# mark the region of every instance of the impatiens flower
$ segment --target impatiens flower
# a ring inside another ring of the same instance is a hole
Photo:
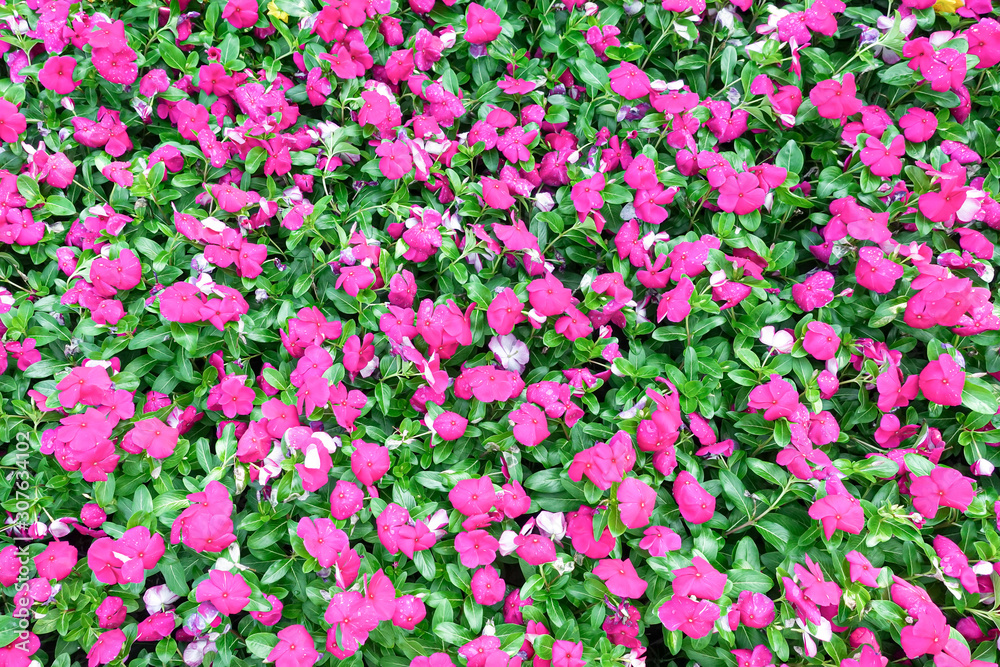
[[[975,496],[971,479],[963,476],[959,471],[941,466],[936,466],[929,475],[913,477],[909,489],[913,499],[914,508],[924,517],[933,518],[937,513],[940,506],[955,508],[963,512],[968,508]]]
[[[646,581],[639,577],[630,559],[619,560],[615,559],[603,559],[595,566],[593,573],[605,582],[612,594],[620,597],[638,599],[644,594],[648,585]]]
[[[855,499],[845,495],[828,495],[813,502],[808,515],[814,519],[821,521],[826,539],[830,540],[836,530],[840,530],[853,534],[859,534],[864,526],[865,517],[859,502]]]
[[[196,588],[196,601],[201,602],[211,602],[220,613],[228,615],[236,614],[243,610],[249,601],[251,590],[240,574],[213,569],[209,573],[209,577],[201,582]]]
[[[687,636],[693,639],[704,637],[711,633],[715,623],[720,615],[719,607],[714,603],[707,601],[695,601],[688,597],[674,594],[657,612],[660,620],[668,630],[680,630]]]

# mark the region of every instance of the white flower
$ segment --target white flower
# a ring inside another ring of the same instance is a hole
[[[149,588],[142,597],[145,604],[147,612],[150,615],[164,611],[167,605],[172,604],[181,598],[172,592],[166,584],[163,584]]]
[[[496,360],[506,370],[521,373],[525,368],[529,360],[529,352],[526,345],[511,334],[501,336],[494,336],[489,345],[489,349],[494,352]]]
[[[536,525],[543,534],[557,541],[561,540],[565,535],[567,530],[567,526],[564,514],[560,512],[541,511],[536,517]]]
[[[782,354],[790,353],[794,345],[795,341],[794,336],[789,332],[785,330],[776,331],[773,326],[766,326],[761,329],[759,340],[765,345]]]

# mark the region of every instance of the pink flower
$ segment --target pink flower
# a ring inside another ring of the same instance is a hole
[[[282,629],[277,634],[279,641],[267,656],[265,662],[274,662],[277,667],[312,667],[321,657],[320,653],[316,650],[314,640],[305,626],[301,625],[293,625]]]
[[[684,321],[691,312],[691,305],[690,300],[694,290],[694,284],[688,277],[684,276],[679,279],[677,286],[661,295],[657,309],[657,322],[661,322],[666,317],[670,322],[677,323]]]
[[[281,620],[283,608],[282,602],[272,595],[264,595],[266,601],[271,605],[271,610],[262,612],[254,611],[249,612],[250,616],[263,625],[271,627]]]
[[[501,34],[500,16],[495,12],[474,2],[468,5],[466,17],[467,29],[463,37],[468,43],[479,45],[488,43],[496,39]]]
[[[586,214],[593,210],[598,210],[602,208],[604,204],[604,200],[601,194],[606,184],[604,173],[599,173],[590,178],[580,181],[573,185],[570,196],[578,213]]]
[[[695,601],[687,597],[675,594],[656,612],[660,620],[668,630],[680,630],[687,636],[693,639],[697,639],[709,635],[721,613],[718,606],[708,601]]]
[[[564,640],[554,640],[552,647],[552,658],[551,663],[552,667],[583,667],[587,663],[582,658],[583,646],[582,642],[575,642]]]
[[[501,210],[506,210],[511,208],[515,201],[510,194],[507,184],[502,181],[486,177],[481,178],[482,191],[482,195],[486,205],[490,208]]]
[[[888,294],[895,286],[896,282],[903,274],[903,266],[885,258],[883,251],[878,248],[870,246],[859,248],[855,276],[859,285],[881,294]]]
[[[538,445],[550,435],[546,416],[536,405],[529,403],[523,403],[519,408],[511,412],[509,417],[515,439],[521,444],[528,447],[533,447]]]
[[[509,288],[505,288],[496,295],[487,310],[487,321],[497,334],[504,335],[511,334],[515,325],[527,319],[523,314],[523,305],[513,290]]]
[[[901,632],[900,643],[907,657],[913,659],[926,654],[936,655],[944,650],[948,641],[950,629],[946,619],[942,612],[937,607],[929,606],[919,617],[916,623],[912,625],[904,626]]]
[[[841,495],[828,495],[814,502],[809,511],[809,517],[821,521],[826,539],[830,540],[837,529],[852,534],[859,534],[864,526],[864,514],[859,502],[852,497]]]
[[[52,542],[40,553],[33,558],[39,577],[49,580],[60,581],[69,575],[78,560],[78,550],[67,542]]]
[[[674,592],[679,595],[692,596],[704,599],[717,600],[722,596],[728,577],[719,572],[701,557],[692,558],[693,565],[691,567],[673,570],[674,577],[673,586]]]
[[[227,615],[236,614],[243,610],[249,601],[251,590],[240,574],[213,569],[209,573],[209,578],[204,580],[196,588],[196,601],[201,602],[211,602],[220,613]]]
[[[490,564],[496,559],[496,553],[500,546],[497,540],[484,530],[479,529],[471,531],[458,533],[454,539],[455,549],[459,554],[461,563],[464,567],[471,568]]]
[[[551,273],[547,273],[545,277],[531,281],[528,285],[529,302],[536,312],[543,316],[554,316],[563,314],[570,307],[572,292],[568,289]]]
[[[301,518],[298,523],[296,535],[303,540],[304,546],[307,552],[318,560],[320,567],[331,568],[342,552],[349,548],[347,534],[336,527],[331,519],[321,518],[317,519]]]
[[[924,367],[919,375],[919,386],[925,397],[932,402],[946,406],[954,406],[961,405],[966,374],[950,354],[942,354],[937,360],[931,361]]]
[[[126,641],[125,633],[118,629],[114,629],[105,632],[100,635],[87,654],[88,660],[88,667],[94,667],[110,663],[118,657]]]
[[[651,91],[649,79],[645,72],[629,62],[623,62],[610,73],[611,85],[612,90],[628,100],[635,100],[648,96]]]
[[[963,512],[966,511],[975,497],[971,479],[963,476],[959,471],[941,466],[936,466],[930,475],[913,477],[909,489],[913,499],[914,508],[924,517],[933,518],[937,513],[940,506],[955,508]]]
[[[678,506],[683,520],[696,524],[701,524],[710,520],[715,511],[716,499],[701,486],[691,473],[682,470],[677,476],[673,485],[673,497]]]
[[[505,598],[506,585],[499,573],[494,567],[488,565],[479,569],[472,575],[471,588],[476,603],[487,606],[499,603]]]
[[[775,604],[769,597],[763,594],[744,590],[739,595],[738,601],[730,611],[729,618],[731,627],[735,630],[734,613],[738,616],[739,621],[751,628],[763,629],[770,625],[775,619]]]
[[[803,349],[817,359],[823,361],[834,358],[841,343],[841,339],[830,325],[816,321],[812,321],[807,324],[806,331],[803,337]]]
[[[492,483],[488,477],[460,480],[449,493],[449,499],[455,509],[465,516],[469,517],[489,512],[493,507],[496,501],[496,496]]]
[[[733,212],[739,216],[746,215],[759,209],[763,205],[766,194],[759,184],[759,180],[754,174],[744,173],[728,176],[725,181],[719,188],[719,195],[717,204],[722,211]]]
[[[221,13],[221,17],[226,20],[237,29],[242,29],[251,27],[257,22],[259,14],[258,8],[258,4],[256,0],[229,0]]]
[[[447,441],[452,441],[460,439],[465,433],[468,423],[467,419],[456,413],[449,411],[445,411],[438,415],[435,419],[433,423],[434,430],[441,439]]]
[[[619,560],[615,559],[602,559],[594,568],[593,573],[605,582],[610,592],[620,597],[638,599],[644,594],[648,586],[647,582],[639,577],[630,559]]]
[[[815,105],[820,116],[824,118],[839,120],[858,113],[862,106],[862,102],[856,98],[855,76],[851,73],[843,75],[843,83],[837,83],[834,79],[829,79],[819,82],[810,93],[810,101]]]
[[[550,538],[539,535],[519,535],[514,540],[517,555],[527,563],[536,566],[552,562],[556,560],[556,553],[555,546]]]
[[[351,468],[357,479],[367,487],[371,487],[384,476],[389,469],[391,464],[388,446],[380,446],[360,440],[356,440],[351,443],[355,448],[351,456]]]
[[[126,617],[126,611],[122,599],[114,596],[110,596],[105,598],[97,608],[94,614],[98,617],[99,623],[99,627],[106,629],[110,629],[119,627]]]
[[[331,505],[331,514],[335,519],[342,520],[347,520],[361,510],[363,506],[364,494],[357,485],[345,480],[339,480],[331,493],[330,501]]]
[[[897,135],[887,148],[877,137],[869,136],[866,140],[865,148],[861,150],[860,157],[862,163],[869,167],[873,175],[884,177],[891,177],[899,174],[902,168],[902,163],[900,159],[905,153],[905,141],[903,135]]]
[[[749,407],[764,411],[764,418],[769,421],[774,421],[781,418],[790,418],[794,416],[800,407],[798,392],[793,384],[789,381],[776,374],[772,374],[768,383],[754,388],[749,394]]]
[[[404,595],[396,599],[395,604],[395,609],[392,618],[392,623],[396,626],[406,630],[412,630],[421,622],[426,618],[426,609],[422,600],[416,596],[410,595]]]
[[[834,283],[834,278],[832,274],[826,271],[821,271],[809,276],[803,283],[792,285],[792,296],[799,308],[806,312],[828,305],[834,298],[832,290]]]
[[[881,568],[875,568],[865,556],[856,550],[852,550],[847,554],[845,558],[850,564],[850,577],[852,582],[859,582],[866,586],[874,588],[878,587],[877,579],[881,572]]]
[[[907,141],[918,143],[925,142],[932,138],[938,126],[938,121],[933,113],[917,107],[912,107],[899,119],[899,124],[903,131],[903,135]]]
[[[51,56],[46,61],[38,76],[39,83],[45,88],[53,91],[59,95],[67,95],[75,90],[81,81],[74,81],[73,77],[74,69],[77,64],[75,59],[71,56]]]
[[[381,143],[374,152],[380,157],[379,168],[383,176],[390,180],[396,180],[400,179],[411,171],[413,163],[409,147],[401,141]]]
[[[651,556],[664,556],[671,551],[678,551],[681,547],[682,541],[679,535],[669,528],[657,525],[647,527],[644,533],[644,537],[639,543],[640,548],[647,550]]]
[[[25,116],[19,113],[17,107],[6,99],[0,99],[0,140],[7,143],[15,143],[19,141],[19,136],[25,132],[27,128],[27,122]]]
[[[656,491],[640,480],[633,477],[627,477],[620,484],[617,491],[618,506],[621,519],[627,528],[640,528],[648,525],[650,517],[656,505]]]

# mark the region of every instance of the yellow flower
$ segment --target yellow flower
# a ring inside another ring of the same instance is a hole
[[[268,11],[268,15],[273,17],[285,23],[288,23],[289,15],[285,12],[281,11],[273,0],[267,5]],[[957,0],[960,2],[962,0]]]
[[[948,14],[955,13],[957,9],[964,6],[964,0],[937,0],[933,7],[934,11],[939,14]]]

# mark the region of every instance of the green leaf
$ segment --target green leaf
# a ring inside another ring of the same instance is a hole
[[[174,69],[182,71],[186,70],[186,58],[182,51],[172,43],[164,39],[160,41],[159,52],[161,57],[168,66]]]
[[[434,625],[434,633],[443,641],[449,644],[460,646],[473,640],[474,636],[464,628],[452,622],[443,622]]]
[[[996,414],[998,407],[998,398],[992,382],[988,382],[983,378],[966,376],[965,383],[962,394],[962,405],[977,413],[991,415]]]
[[[610,81],[609,75],[606,69],[601,65],[594,61],[580,57],[576,59],[575,64],[581,80],[588,86],[599,89],[603,89]]]
[[[779,152],[775,160],[775,165],[784,168],[790,173],[801,174],[803,169],[804,161],[802,153],[794,140],[788,140]]]
[[[256,633],[247,637],[246,642],[247,648],[252,655],[263,660],[267,658],[273,648],[278,644],[279,640],[275,634],[271,633]]]
[[[72,202],[64,197],[56,195],[46,198],[45,209],[56,216],[63,217],[70,217],[75,216],[76,210]]]

